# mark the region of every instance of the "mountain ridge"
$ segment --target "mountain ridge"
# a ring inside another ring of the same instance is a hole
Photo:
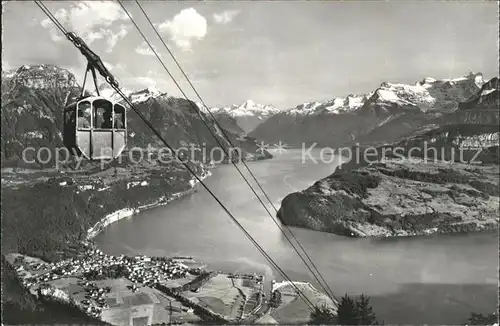
[[[228,117],[235,120],[239,128],[240,128],[246,133],[251,131],[258,125],[277,113],[282,111],[271,105],[258,104],[252,100],[248,99],[242,105],[233,105],[229,107],[215,107],[209,108],[210,112],[218,119],[227,123]]]
[[[427,77],[412,84],[407,84],[383,82],[371,93],[358,95],[355,107],[338,107],[334,110],[322,110],[318,102],[302,104],[291,110],[285,110],[271,117],[250,132],[249,136],[271,143],[281,141],[294,146],[315,143],[321,146],[347,146],[355,142],[374,141],[379,143],[390,142],[443,115],[451,113],[457,110],[459,104],[477,92],[485,83],[482,73],[470,73],[464,76],[451,79],[438,79]],[[322,103],[340,103],[340,99],[334,99]],[[376,138],[370,139],[373,133],[378,134]]]
[[[34,65],[32,66],[22,66],[15,70],[2,72],[2,164],[24,164],[24,149],[32,146],[35,150],[46,147],[53,151],[57,148],[63,147],[61,130],[63,126],[62,109],[81,95],[81,90],[73,74],[67,70],[53,65]],[[219,147],[219,143],[228,149],[230,145],[216,125],[212,118],[199,111],[198,107],[194,102],[170,96],[166,93],[151,88],[137,91],[125,91],[132,101],[154,125],[174,149],[182,147],[188,142],[209,151],[214,148]],[[163,148],[163,143],[156,139],[152,131],[128,108],[128,147],[136,147],[144,148],[151,145],[156,148]],[[271,155],[259,152],[256,141],[227,131],[228,136],[233,144],[242,150],[239,159],[251,160],[267,158]],[[33,166],[44,167],[53,166],[55,157],[44,165],[40,159],[30,154],[27,159],[38,161]],[[104,95],[111,96],[111,99],[118,100],[111,89],[101,86],[100,90]],[[201,153],[195,152],[195,159],[205,159]],[[221,158],[215,158],[216,162]]]

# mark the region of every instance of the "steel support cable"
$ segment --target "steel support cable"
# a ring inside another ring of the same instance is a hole
[[[260,197],[235,163],[231,161],[241,176],[245,181],[262,205],[268,214],[295,251],[316,280],[327,296],[334,302],[337,301],[335,297],[327,282],[326,282],[314,263],[298,240],[290,229],[286,226],[289,232],[293,237],[319,275],[323,282],[320,281],[318,277],[305,260],[288,236],[283,230],[281,226],[265,205]],[[129,14],[129,18],[134,22],[134,24],[143,37],[143,38],[155,55],[181,92],[188,101],[189,99],[170,72],[145,36],[142,33]],[[230,139],[224,131],[224,130],[218,123],[213,115],[208,109],[192,84],[174,57],[173,58],[179,67],[195,92],[198,96],[207,110],[214,120],[214,122],[219,128],[226,138],[229,144],[234,147]],[[229,157],[228,153],[209,127],[200,112],[200,110],[191,103],[196,110],[195,110],[200,118],[216,141],[221,147],[225,154]],[[249,172],[276,212],[278,211],[252,172],[244,161],[242,161]],[[117,0],[127,14],[129,13],[124,7],[119,0]],[[152,24],[144,10],[140,7],[143,12],[150,23]],[[158,33],[154,27],[154,24],[152,26],[158,36]],[[173,56],[169,49],[167,48],[168,52]],[[159,36],[165,46],[166,46],[161,37]]]
[[[283,230],[280,224],[269,211],[259,196],[234,162],[230,161],[245,181],[257,198],[273,221],[277,226],[308,269],[326,294],[334,303],[336,300],[334,294],[314,263],[289,227],[284,225],[295,240],[323,282],[320,281],[315,273],[304,259],[288,236]],[[163,44],[174,60],[181,71],[208,112],[214,120],[214,123],[218,126],[230,145],[234,147],[230,139],[214,117],[193,85],[177,61],[172,53],[159,34],[149,18],[139,3],[137,3],[139,7]],[[185,98],[189,100],[187,96],[177,82],[163,62],[151,44],[144,35],[121,2],[117,0],[141,34],[143,38],[174,82]],[[278,211],[246,163],[242,159],[242,162],[274,209],[277,214]],[[200,118],[212,135],[212,136],[221,147],[226,155],[230,156],[225,150],[223,146],[208,126],[197,107],[195,107],[196,111]],[[193,103],[190,104],[194,107]]]
[[[161,59],[160,57],[149,41],[139,27],[128,11],[123,5],[120,0],[116,0],[120,5],[127,15],[144,40],[152,51],[163,67],[184,97],[193,107],[203,123],[207,128],[213,137],[219,145],[225,154],[230,158],[231,157],[224,147],[214,134],[201,114],[199,108],[194,106],[180,86],[174,77]],[[279,225],[274,219],[272,215],[269,211],[266,206],[245,177],[235,163],[231,159],[231,162],[245,181],[260,202],[271,217],[279,227]],[[316,278],[328,296],[333,300],[314,274],[310,268],[295,248],[292,243],[288,238],[281,228],[280,229],[284,235],[287,239],[292,245],[300,257],[304,262],[311,272]],[[228,143],[232,145],[229,139],[228,139]],[[218,124],[218,126],[222,131],[222,129]],[[298,291],[298,288],[295,289]],[[227,137],[227,135],[223,134]]]
[[[147,14],[143,8],[137,0],[135,1],[160,40],[172,58],[183,75],[186,79],[198,98],[228,141],[231,146],[234,147],[230,139],[215,118],[213,114],[209,109],[192,83],[189,78],[180,65],[174,55],[166,44],[163,38],[159,33]],[[308,266],[308,268],[326,293],[332,300],[336,297],[328,284],[308,254],[291,229],[284,223],[285,227],[297,243],[308,260],[327,288],[327,290],[321,283]],[[242,162],[264,195],[277,214],[279,212],[273,203],[246,163],[243,159]],[[275,224],[281,229],[280,224],[271,216]],[[298,252],[291,241],[285,236],[297,253]],[[307,267],[307,263],[301,258]]]
[[[299,247],[311,265],[312,269],[298,251],[298,250],[283,229],[280,224],[269,211],[263,202],[236,165],[232,162],[235,167],[264,207],[267,212],[295,251],[315,278],[318,283],[329,297],[332,301],[336,301],[335,295],[322,275],[304,248],[291,229],[285,224],[284,225],[286,229],[297,243]],[[225,137],[230,145],[234,148],[234,146],[226,133],[215,118],[213,114],[203,100],[187,75],[184,71],[156,28],[143,8],[137,0],[134,0],[153,29],[163,45],[168,52],[202,104],[210,115]],[[249,173],[277,214],[278,211],[274,204],[244,160],[242,162]],[[181,91],[185,98],[189,100],[178,84],[172,76],[158,55],[157,56],[158,59],[173,80],[176,85]],[[212,135],[224,151],[224,148],[212,131],[207,127]],[[156,56],[156,52],[146,38],[142,34],[142,36]],[[128,12],[121,3],[120,0],[117,0],[127,14]],[[197,110],[199,116],[204,122],[202,115]],[[318,274],[321,281],[316,276],[315,272]]]
[[[279,266],[274,261],[256,241],[235,218],[218,198],[189,166],[186,162],[182,161],[175,151],[166,141],[162,136],[138,109],[133,104],[123,92],[116,86],[107,81],[110,86],[115,90],[153,132],[167,147],[171,152],[175,154],[176,159],[181,162],[184,166],[197,180],[225,211],[229,216],[255,246],[259,251],[271,264],[296,290],[299,296],[307,304],[311,310],[314,310],[314,305],[300,290]],[[60,29],[62,33],[66,34],[67,32],[65,29],[45,6],[41,1],[34,0],[34,1],[56,26]]]
[[[41,1],[34,0],[35,4],[41,9],[54,24],[57,28],[58,27],[65,36],[68,32],[67,31],[64,27],[50,11]]]
[[[311,309],[314,310],[314,305],[300,290],[286,274],[245,229],[229,211],[223,203],[219,199],[209,188],[203,181],[189,166],[187,163],[183,162],[173,148],[168,144],[159,131],[157,131],[141,112],[140,112],[120,89],[110,84],[111,87],[119,94],[144,122],[169,149],[173,153],[175,153],[175,157],[183,164],[190,173],[194,175],[197,180],[225,211],[233,221],[268,261],[296,290],[298,294]]]

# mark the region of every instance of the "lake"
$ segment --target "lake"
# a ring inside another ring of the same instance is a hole
[[[377,316],[386,323],[407,324],[459,324],[464,322],[471,312],[493,312],[497,304],[498,288],[498,236],[497,232],[379,239],[349,238],[310,230],[291,228],[337,297],[346,293],[354,295],[364,293],[370,296]],[[94,239],[100,249],[109,254],[140,254],[161,256],[190,255],[208,264],[211,269],[230,271],[265,273],[267,279],[282,280],[278,273],[272,270],[265,259],[201,185],[196,193],[165,206],[145,211],[138,215],[111,225]],[[237,219],[286,273],[293,280],[310,281],[319,289],[312,276],[279,229],[232,165],[217,166],[205,182]],[[302,151],[297,149],[273,153],[274,159],[247,163],[278,210],[281,199],[289,193],[307,188],[316,181],[332,173],[340,162],[337,157],[322,156],[331,162],[320,163],[318,151],[314,151],[313,158],[303,159]],[[240,169],[260,193],[244,166],[240,164]],[[274,207],[267,205],[270,212],[275,215]]]

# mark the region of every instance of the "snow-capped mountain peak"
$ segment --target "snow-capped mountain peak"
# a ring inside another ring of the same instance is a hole
[[[229,107],[217,108],[218,107],[210,108],[211,113],[218,115],[222,115],[226,114],[233,118],[235,118],[242,129],[246,132],[250,131],[262,122],[266,120],[270,117],[282,111],[271,105],[267,105],[259,104],[251,100],[247,100],[240,105],[233,105]]]
[[[233,117],[252,116],[260,116],[262,117],[272,115],[280,112],[280,110],[270,105],[264,105],[255,103],[253,100],[246,100],[243,104],[239,105],[232,105],[231,107],[219,108],[211,108],[210,110],[215,113],[215,112],[219,113],[224,111],[228,114]]]
[[[482,87],[486,82],[484,79],[483,75],[480,73],[478,73],[474,78],[475,82],[478,87]]]
[[[459,103],[480,89],[484,83],[483,77],[481,73],[470,73],[466,76],[450,79],[436,79],[431,77],[427,77],[411,85],[407,84],[383,82],[372,97],[367,102],[363,111],[365,112],[371,108],[387,113],[394,110],[399,110],[402,108],[423,111],[421,112],[434,111],[443,113],[453,111],[457,109]]]
[[[13,81],[17,85],[22,85],[29,88],[38,89],[65,88],[70,88],[79,86],[74,75],[66,69],[60,68],[54,65],[44,64],[30,66],[26,65],[21,66],[17,69],[6,71],[2,71],[2,77]]]
[[[149,87],[141,90],[135,91],[130,90],[124,87],[120,88],[124,95],[126,95],[134,104],[144,102],[151,98],[155,98],[167,94],[162,92],[155,87]],[[99,92],[100,96],[104,97],[116,102],[120,102],[124,99],[113,89],[108,85],[108,84],[104,83],[99,86]],[[97,95],[97,91],[93,91],[91,95]]]
[[[315,102],[307,102],[299,105],[294,108],[291,109],[286,112],[287,114],[296,115],[306,115],[312,112],[314,112],[315,109],[323,103],[319,102],[313,101]]]
[[[416,83],[416,85],[420,85],[426,88],[434,87],[436,84],[443,84],[445,83],[449,85],[455,85],[462,82],[469,82],[473,81],[478,88],[481,88],[485,83],[482,73],[477,73],[471,72],[467,75],[455,78],[447,79],[443,79],[439,80],[431,77],[426,77],[421,81]]]
[[[384,82],[375,92],[373,100],[379,102],[392,103],[402,105],[418,106],[425,111],[432,107],[437,100],[430,95],[427,87],[417,83],[414,85]],[[432,79],[428,79],[429,83]]]
[[[132,103],[139,103],[144,102],[151,98],[156,98],[162,95],[163,95],[167,94],[160,91],[155,87],[148,87],[148,88],[135,92],[131,93],[128,95],[130,98]]]
[[[253,100],[249,99],[245,101],[240,107],[242,107],[250,109],[257,107],[256,103]]]
[[[123,100],[121,96],[113,89],[106,83],[102,83],[98,88],[99,92],[99,95],[103,97],[116,102],[120,102]],[[124,95],[129,96],[132,92],[132,91],[126,88],[120,88]],[[91,93],[93,96],[97,96],[97,93],[94,89]]]
[[[196,101],[194,102],[200,111],[206,114],[209,114],[209,111],[213,113],[215,113],[215,112],[211,110],[207,110],[207,108],[203,105],[204,104],[198,101]]]
[[[366,94],[356,95],[350,94],[346,97],[341,97],[335,98],[321,102],[307,102],[299,105],[292,109],[287,111],[287,114],[296,115],[328,114],[336,114],[353,112],[363,105],[366,100],[372,95],[370,94]]]

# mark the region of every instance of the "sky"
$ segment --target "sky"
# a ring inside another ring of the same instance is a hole
[[[143,8],[206,104],[212,108],[242,103],[248,99],[286,109],[302,103],[371,92],[383,82],[413,83],[428,76],[439,79],[459,77],[470,72],[482,72],[487,79],[498,75],[498,10],[496,1],[399,1],[183,1],[140,1]],[[46,5],[67,30],[77,32],[101,58],[124,88],[132,90],[153,86],[174,96],[182,95],[178,89],[119,4],[113,1],[45,1]],[[25,64],[55,64],[70,70],[82,81],[86,62],[79,52],[54,26],[32,1],[3,2],[2,25],[2,69],[13,69]],[[188,97],[193,100],[199,101],[135,2],[125,0],[124,5]]]

